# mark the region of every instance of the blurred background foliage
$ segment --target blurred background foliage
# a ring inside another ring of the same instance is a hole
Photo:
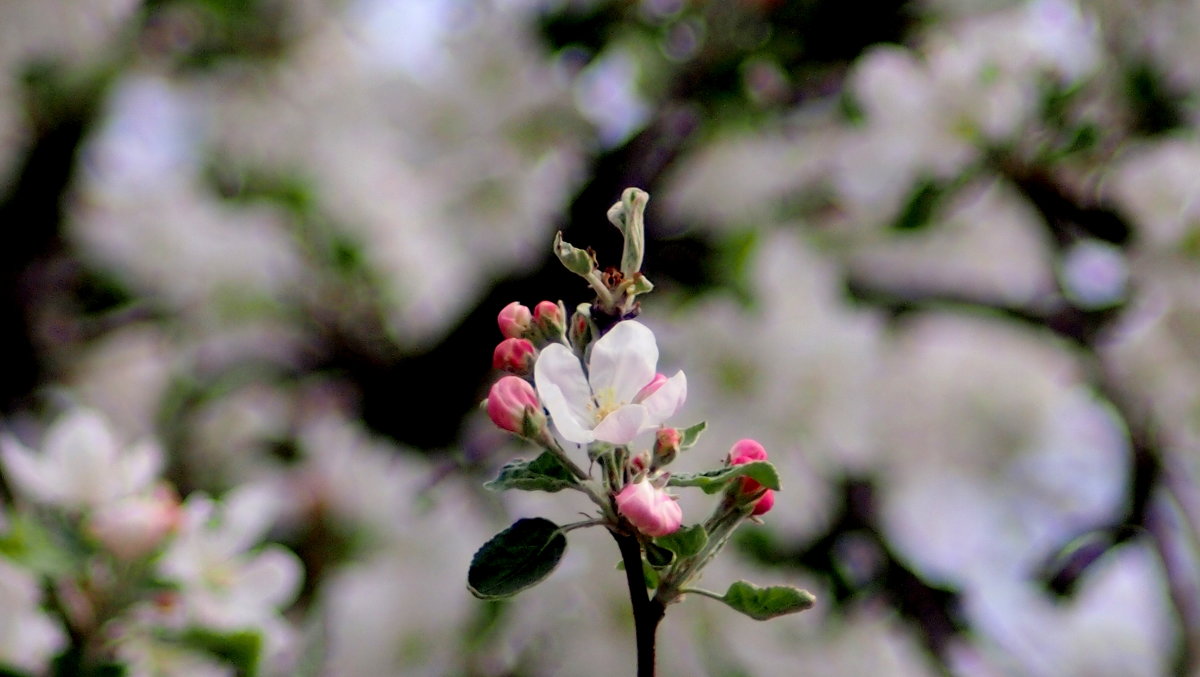
[[[587,290],[551,257],[553,232],[615,263],[621,240],[603,216],[627,185],[650,192],[645,273],[658,287],[643,309],[671,366],[689,372],[689,416],[710,421],[708,461],[744,436],[761,439],[784,470],[784,493],[765,525],[746,534],[733,564],[813,587],[822,610],[769,629],[688,603],[663,626],[663,674],[756,675],[780,670],[807,675],[1200,675],[1198,547],[1200,434],[1200,209],[1197,205],[1200,12],[1192,3],[948,0],[859,3],[824,0],[42,0],[0,0],[0,225],[0,334],[6,358],[0,405],[7,431],[32,443],[55,414],[78,404],[103,411],[122,440],[157,436],[167,449],[166,475],[179,490],[222,494],[248,482],[275,483],[290,501],[271,534],[304,561],[306,586],[286,621],[305,629],[303,646],[263,670],[287,674],[300,661],[316,674],[617,675],[633,662],[615,555],[585,538],[552,585],[505,606],[470,601],[462,581],[471,551],[510,516],[545,508],[533,497],[502,500],[474,488],[521,449],[487,426],[477,407],[491,382],[496,312],[512,300],[587,302]]]

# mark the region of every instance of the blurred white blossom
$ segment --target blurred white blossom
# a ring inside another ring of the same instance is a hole
[[[0,666],[6,666],[34,673],[40,673],[46,668],[50,659],[66,646],[67,635],[58,621],[41,609],[42,588],[35,575],[0,556],[0,609],[4,610],[0,615]]]
[[[303,577],[303,566],[294,553],[281,546],[261,543],[279,514],[281,498],[275,487],[264,485],[242,485],[217,501],[201,493],[192,493],[184,503],[182,520],[178,532],[158,562],[161,575],[179,585],[178,603],[186,622],[215,630],[261,630],[264,635],[267,656],[288,652],[296,638],[295,630],[280,614],[295,598]]]
[[[18,492],[37,502],[75,510],[95,508],[146,489],[157,477],[162,465],[162,453],[155,442],[144,441],[131,447],[122,446],[103,417],[92,410],[78,408],[65,413],[47,431],[39,452],[30,449],[9,434],[0,438],[0,459],[7,479]]]
[[[1128,470],[1128,442],[1125,430],[1107,407],[1081,385],[1079,369],[1069,354],[1029,333],[1001,322],[930,315],[906,327],[889,353],[887,379],[880,385],[879,430],[883,519],[890,539],[906,558],[934,580],[985,587],[1028,575],[1042,560],[1081,531],[1118,515]]]

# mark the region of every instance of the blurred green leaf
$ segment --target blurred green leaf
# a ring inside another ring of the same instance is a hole
[[[25,513],[17,513],[11,518],[7,532],[0,536],[0,555],[7,557],[25,568],[39,574],[53,576],[69,574],[73,570],[76,559],[71,550],[45,526],[36,520],[35,516]]]
[[[263,636],[259,631],[245,630],[224,633],[204,628],[191,628],[180,639],[184,645],[213,655],[234,666],[240,676],[251,677],[257,674],[263,643]]]

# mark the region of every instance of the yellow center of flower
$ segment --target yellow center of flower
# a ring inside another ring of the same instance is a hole
[[[617,400],[615,391],[611,388],[606,388],[595,393],[592,401],[589,405],[589,409],[593,412],[595,422],[599,423],[601,421],[614,411],[620,408],[624,403]]]

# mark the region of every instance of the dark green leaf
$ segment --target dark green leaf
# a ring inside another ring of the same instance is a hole
[[[681,451],[688,449],[696,444],[700,435],[706,428],[706,422],[702,422],[684,429],[680,431],[680,443],[679,447]]]
[[[527,518],[519,520],[484,544],[475,554],[468,573],[468,586],[473,595],[482,599],[498,599],[511,596],[538,583],[553,571],[566,548],[566,539],[556,524],[543,518]]]
[[[684,527],[669,535],[656,538],[654,543],[673,552],[680,557],[690,557],[700,552],[709,539],[703,525],[698,524],[688,527]]]
[[[671,550],[651,542],[645,544],[646,560],[652,567],[659,568],[667,566],[671,564],[675,557],[675,553]]]
[[[749,463],[692,474],[676,474],[669,477],[668,485],[679,487],[700,487],[705,493],[712,494],[721,490],[730,482],[736,478],[745,476],[755,480],[767,488],[779,491],[780,485],[778,474],[773,465],[767,461],[755,461]]]
[[[546,451],[531,461],[517,459],[503,466],[495,479],[485,484],[486,488],[497,491],[511,489],[530,491],[544,491],[553,493],[577,485],[575,478],[553,453]]]
[[[899,231],[916,231],[930,225],[936,207],[945,192],[943,188],[933,181],[924,181],[916,186],[904,208],[898,216],[892,227]]]
[[[722,600],[730,607],[757,620],[765,620],[811,608],[815,602],[815,597],[809,592],[790,586],[771,586],[761,588],[745,581],[737,581],[730,585]]]

